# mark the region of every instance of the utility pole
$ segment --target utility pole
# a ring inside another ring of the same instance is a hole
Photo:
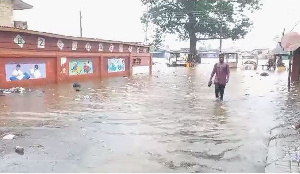
[[[148,41],[148,14],[149,8],[149,4],[147,4],[147,11],[146,9],[147,13],[147,20],[145,28],[145,42],[147,45]]]
[[[82,14],[80,9],[80,37],[82,37],[83,36],[82,31]]]
[[[220,17],[220,55],[222,52],[222,45],[223,31],[223,14],[224,10],[225,9],[221,8],[221,13],[219,17]]]
[[[222,26],[223,24],[221,20],[220,29],[220,55],[222,52],[222,41],[223,33]]]

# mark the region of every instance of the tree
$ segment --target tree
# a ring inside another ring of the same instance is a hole
[[[163,43],[163,38],[160,36],[163,34],[160,30],[156,29],[155,34],[153,37],[154,39],[152,43],[152,45],[155,51],[156,51],[160,50],[163,46],[162,41]]]
[[[144,13],[141,19],[142,23],[150,22],[152,24],[156,27],[156,38],[159,34],[161,39],[166,34],[177,34],[181,40],[190,40],[190,53],[195,54],[197,53],[196,47],[197,41],[217,39],[230,39],[234,40],[242,38],[249,32],[253,24],[247,15],[249,12],[252,13],[256,10],[260,10],[261,6],[260,0],[141,0],[144,5],[148,5],[148,11]]]

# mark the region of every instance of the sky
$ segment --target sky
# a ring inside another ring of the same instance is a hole
[[[83,20],[83,37],[99,38],[103,39],[133,42],[143,42],[145,38],[145,33],[140,18],[146,9],[139,0],[22,0],[34,6],[31,10],[15,11],[15,20],[28,21],[29,29],[32,30],[41,31],[72,36],[79,36],[80,32],[79,25],[79,11],[82,10]],[[285,27],[287,33],[300,21],[300,0],[260,0],[263,4],[262,10],[257,11],[249,16],[254,23],[253,27],[246,37],[237,41],[227,40],[223,41],[223,49],[234,47],[240,48],[246,50],[250,50],[258,48],[275,48],[276,44],[274,40],[276,35],[280,35]],[[180,42],[175,35],[167,35],[165,45],[168,45],[170,49],[177,49],[189,46],[188,42]],[[219,48],[219,40],[213,41],[206,41],[197,45],[198,46],[210,45],[213,48]],[[300,33],[300,23],[292,30]]]

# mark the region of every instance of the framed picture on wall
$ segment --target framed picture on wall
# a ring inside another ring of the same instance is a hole
[[[109,73],[120,72],[124,72],[126,70],[125,63],[125,58],[109,58],[108,61],[108,71]]]
[[[70,76],[75,75],[82,75],[93,74],[94,72],[93,66],[93,62],[91,60],[87,59],[71,59],[69,62],[69,74]]]
[[[34,79],[41,79],[46,78],[46,63],[9,63],[5,65],[6,79],[8,81],[31,80]]]

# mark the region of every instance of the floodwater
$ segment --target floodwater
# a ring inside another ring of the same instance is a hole
[[[195,68],[175,67],[166,67],[162,60],[157,59],[153,69],[153,73],[150,77],[146,72],[147,68],[135,68],[136,74],[128,78],[123,77],[81,82],[83,91],[78,92],[72,91],[72,84],[52,85],[39,88],[32,88],[30,92],[22,94],[9,94],[0,97],[0,135],[13,134],[18,136],[13,140],[0,140],[0,172],[264,172],[266,162],[267,148],[270,130],[280,122],[287,121],[284,116],[288,115],[292,116],[295,112],[287,110],[296,107],[292,104],[297,98],[297,90],[287,93],[287,73],[269,72],[270,76],[262,78],[259,74],[260,70],[256,71],[231,70],[231,78],[225,90],[224,102],[215,101],[213,87],[209,88],[207,84],[213,64],[216,60],[204,60],[202,64]],[[22,146],[25,150],[25,154],[21,156],[13,151],[15,146]],[[288,119],[291,123],[296,120]]]

